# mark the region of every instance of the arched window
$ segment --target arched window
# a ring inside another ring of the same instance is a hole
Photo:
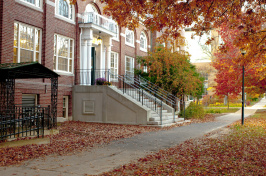
[[[90,4],[89,3],[86,7],[85,12],[93,12],[98,14],[98,10],[97,9],[94,5]]]
[[[67,19],[66,18],[71,20],[73,21],[75,13],[74,12],[74,6],[69,3],[69,0],[57,0],[56,3],[56,16],[57,14],[59,18],[63,17],[63,19]]]
[[[134,41],[135,43],[134,38],[134,32],[130,30],[126,29],[126,41],[125,42],[126,44],[134,47]]]
[[[59,3],[59,15],[61,15],[67,18],[69,18],[69,10],[68,3],[64,0],[60,0]]]
[[[140,49],[144,51],[147,51],[147,38],[144,32],[141,32],[140,37]]]

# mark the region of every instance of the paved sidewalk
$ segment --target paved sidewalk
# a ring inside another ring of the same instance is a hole
[[[147,133],[141,134],[134,137],[115,141],[108,145],[106,145],[100,148],[96,148],[89,152],[83,152],[69,156],[56,156],[58,157],[49,156],[45,158],[31,160],[26,162],[22,166],[0,167],[0,175],[6,176],[13,175],[23,176],[25,175],[29,176],[33,175],[46,176],[48,175],[53,176],[84,176],[85,174],[96,175],[110,170],[121,165],[129,163],[129,162],[145,156],[145,155],[164,149],[175,146],[189,139],[203,136],[205,134],[226,126],[236,121],[241,119],[241,115],[237,113],[230,114],[218,117],[215,122],[200,123],[174,128],[170,130]],[[257,105],[245,110],[245,118],[255,113],[257,107],[262,108],[266,103],[266,99],[262,99]]]

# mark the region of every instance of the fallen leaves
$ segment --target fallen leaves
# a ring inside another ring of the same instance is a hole
[[[10,147],[0,148],[0,166],[5,166],[9,165],[18,164],[26,160],[45,156],[53,154],[61,155],[72,154],[76,152],[84,150],[88,150],[93,147],[100,145],[107,144],[114,140],[117,140],[123,138],[128,138],[141,133],[161,130],[170,129],[166,128],[147,127],[132,125],[122,125],[106,124],[94,123],[78,122],[70,121],[62,123],[62,125],[58,127],[59,131],[59,134],[45,136],[50,138],[50,144],[44,144],[38,145],[34,144],[17,147]],[[32,139],[29,137],[22,139],[16,139],[19,140],[23,140]]]
[[[166,150],[162,150],[157,153],[147,156],[138,160],[138,162],[128,164],[107,173],[101,174],[106,176],[111,175],[266,175],[266,130],[265,126],[266,122],[266,111],[264,114],[259,117],[253,118],[249,118],[245,120],[245,125],[243,126],[238,122],[232,125],[229,134],[220,136],[217,138],[205,138],[189,140],[180,145]]]

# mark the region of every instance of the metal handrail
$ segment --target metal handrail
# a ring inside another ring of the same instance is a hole
[[[136,77],[130,79],[133,79],[140,84],[141,88],[145,89],[147,91],[151,94],[159,98],[165,103],[169,105],[175,109],[176,105],[176,101],[178,101],[178,98],[172,94],[168,92],[151,82],[144,78],[140,76]]]
[[[142,89],[135,84],[134,79],[130,79],[132,78],[125,76],[127,75],[116,75],[110,72],[109,73],[109,74],[115,77],[122,82],[123,86],[123,91],[122,89],[123,94],[126,94],[133,98],[142,104],[146,106],[158,114],[160,118],[161,126],[162,124],[162,114],[163,104],[162,100],[161,100],[156,97],[151,95],[143,89]],[[130,89],[133,90],[135,91],[130,91]],[[160,106],[162,108],[157,108]],[[148,102],[152,102],[153,103],[148,103]],[[145,100],[146,99],[148,100]]]
[[[139,75],[138,78],[142,80],[150,85],[150,87],[155,89],[155,87],[158,91],[159,89],[161,93],[162,92],[163,95],[168,97],[173,101],[175,102],[175,100],[179,99],[174,95],[173,94],[166,91],[157,85],[153,83]]]
[[[83,16],[82,18],[82,22],[85,23],[92,23],[102,27],[108,30],[112,31],[112,32],[117,34],[117,24],[111,19],[109,19],[101,15],[94,12],[85,12],[81,15]]]

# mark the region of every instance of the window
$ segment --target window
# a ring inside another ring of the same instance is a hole
[[[56,15],[58,15],[58,17],[63,17],[63,19],[71,19],[69,20],[74,21],[75,14],[74,11],[74,6],[69,3],[69,0],[57,0],[56,3]]]
[[[13,58],[13,62],[16,63],[25,62],[40,61],[41,53],[41,29],[26,25],[21,23],[15,22],[14,25],[14,45],[13,54],[14,52]]]
[[[112,81],[117,78],[118,72],[118,53],[114,52],[111,52],[111,60],[110,65],[111,63],[110,67],[111,73],[111,79]]]
[[[125,42],[126,44],[134,47],[134,32],[130,30],[126,29],[126,41]]]
[[[41,0],[20,0],[26,2],[37,7],[41,7]]]
[[[74,43],[73,39],[68,38],[60,35],[54,35],[54,61],[53,59],[54,65],[54,69],[55,71],[59,71],[71,73],[73,72],[73,65],[74,47]]]
[[[130,77],[134,77],[134,58],[127,56],[126,57],[126,70],[125,68],[126,71],[126,75]]]
[[[116,23],[116,26],[115,24],[111,24],[110,29],[116,33],[116,34],[112,39],[119,41],[119,35],[120,37],[119,32],[119,27]]]
[[[147,38],[144,32],[141,32],[140,37],[140,49],[143,51],[147,51]]]

